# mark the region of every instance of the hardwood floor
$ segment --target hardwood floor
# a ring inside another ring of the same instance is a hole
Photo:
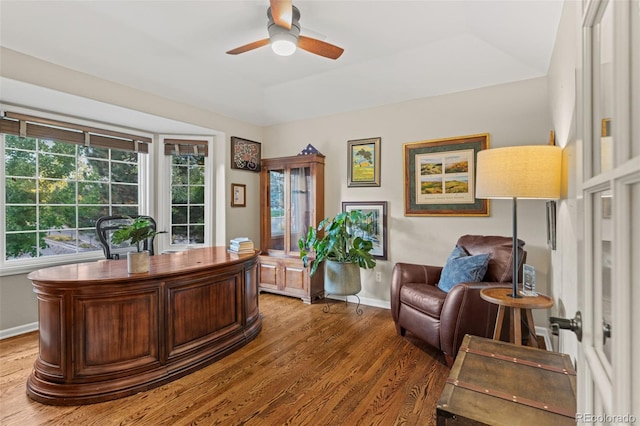
[[[46,424],[55,425],[325,425],[434,425],[436,404],[449,373],[439,353],[416,339],[397,336],[389,310],[364,306],[362,317],[355,314],[355,305],[334,301],[329,313],[322,313],[323,303],[305,305],[298,299],[262,293],[260,297],[260,310],[263,317],[263,329],[255,340],[231,355],[203,369],[160,387],[118,400],[83,406],[48,406],[30,400],[25,394],[25,384],[38,352],[38,338],[36,332],[0,341],[0,424],[26,426]]]

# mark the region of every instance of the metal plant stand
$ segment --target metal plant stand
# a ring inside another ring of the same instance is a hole
[[[363,314],[363,310],[360,307],[360,299],[358,295],[354,294],[358,301],[355,311],[357,315],[361,316]],[[323,307],[323,312],[326,313],[330,312],[330,306],[328,300],[328,296],[331,295],[327,293],[326,295],[325,293],[325,307]],[[344,295],[345,297],[345,306],[349,305],[348,304],[348,295]]]

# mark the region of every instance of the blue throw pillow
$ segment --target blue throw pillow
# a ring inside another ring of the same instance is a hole
[[[442,271],[438,287],[442,290],[448,293],[454,285],[464,282],[478,282],[482,280],[487,271],[490,255],[484,254],[469,256],[467,252],[462,247],[456,246],[450,255]]]

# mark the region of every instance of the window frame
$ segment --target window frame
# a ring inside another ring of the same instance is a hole
[[[47,267],[91,261],[103,259],[104,255],[102,251],[83,252],[63,255],[57,255],[6,261],[6,254],[5,237],[1,237],[0,242],[0,276],[16,275]],[[153,194],[152,179],[156,143],[152,142],[148,153],[138,153],[138,209],[140,214],[150,214],[151,196]],[[110,124],[100,123],[95,123],[89,120],[69,117],[59,114],[48,113],[15,106],[8,107],[0,104],[0,112],[4,113],[8,108],[13,112],[64,122],[75,125],[82,126],[97,127],[105,130],[128,133],[155,140],[154,135],[147,132],[125,128]],[[6,202],[4,189],[0,201],[0,235],[6,235]],[[0,181],[5,188],[5,161],[0,166]],[[6,149],[3,133],[0,148],[0,157],[4,159]]]
[[[214,206],[215,200],[213,196],[217,189],[214,169],[217,164],[215,160],[214,140],[215,136],[207,135],[192,135],[160,134],[156,150],[160,152],[158,162],[159,170],[171,170],[172,162],[171,155],[164,155],[165,140],[173,139],[188,140],[207,140],[208,155],[204,158],[204,179],[205,183],[204,214],[204,244],[172,244],[170,236],[171,218],[171,173],[161,173],[157,186],[163,190],[158,191],[158,229],[168,231],[167,237],[158,239],[158,252],[181,251],[196,247],[214,246],[215,234],[214,224],[218,221],[213,216],[215,211]]]

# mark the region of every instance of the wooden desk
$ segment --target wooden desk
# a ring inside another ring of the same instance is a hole
[[[529,334],[528,342],[529,346],[538,347],[538,342],[532,315],[531,309],[543,309],[553,307],[553,299],[543,294],[538,294],[538,296],[524,296],[520,298],[513,298],[509,296],[512,292],[512,287],[486,287],[481,290],[480,295],[486,301],[499,305],[493,337],[494,340],[499,340],[500,338],[505,317],[505,311],[507,307],[511,309],[510,337],[513,344],[522,345],[521,320],[521,309],[524,313]]]
[[[158,386],[201,368],[236,350],[256,337],[263,325],[258,308],[257,273],[258,253],[240,255],[228,253],[225,247],[209,247],[150,257],[150,273],[128,275],[126,260],[114,260],[66,265],[34,271],[28,275],[38,299],[39,317],[39,354],[27,383],[27,395],[38,402],[57,405],[72,405],[93,403],[119,398]]]
[[[437,426],[472,425],[533,425],[576,426],[576,373],[569,355],[551,352],[539,349],[520,346],[466,334],[437,405]]]

